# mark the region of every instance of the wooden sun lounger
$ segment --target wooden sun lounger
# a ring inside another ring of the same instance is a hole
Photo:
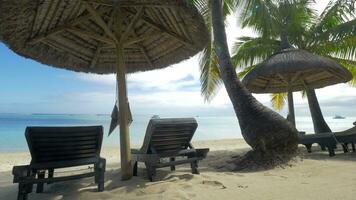
[[[328,133],[314,134],[305,135],[303,134],[299,134],[299,144],[301,144],[305,145],[309,153],[311,152],[311,147],[313,143],[317,143],[322,146],[326,146],[328,148],[329,154],[330,156],[334,156],[335,152],[336,144],[339,143],[341,144],[345,153],[349,151],[348,146],[348,144],[351,144],[353,153],[354,152],[356,152],[355,146],[356,140],[356,122],[353,122],[355,126],[351,128],[344,131]]]
[[[312,144],[316,143],[320,145],[320,146],[324,146],[328,149],[329,155],[330,157],[335,156],[335,148],[337,143],[336,142],[335,138],[332,133],[324,133],[320,134],[309,134],[305,135],[303,134],[299,134],[298,137],[299,144],[303,144],[306,147],[308,152],[311,153],[311,150]]]
[[[354,152],[356,152],[355,146],[356,140],[356,121],[354,124],[355,126],[347,130],[339,132],[336,132],[335,135],[337,141],[342,144],[343,148],[343,149],[345,153],[349,151],[348,146],[348,144],[351,144],[353,153]]]
[[[166,119],[151,119],[147,128],[143,144],[141,149],[132,149],[132,157],[134,164],[133,172],[134,176],[137,176],[137,166],[139,161],[145,163],[149,180],[154,181],[157,168],[170,167],[172,172],[175,170],[175,166],[181,164],[190,163],[192,172],[194,174],[198,174],[198,161],[204,159],[210,149],[195,149],[191,144],[191,140],[197,127],[197,121],[193,118],[168,118]],[[182,159],[175,159],[178,157],[182,157]],[[170,160],[165,162],[164,159],[169,159]]]
[[[27,127],[25,135],[30,151],[32,159],[30,165],[14,166],[12,172],[14,176],[13,182],[19,184],[18,188],[18,200],[23,200],[27,199],[28,193],[32,192],[33,184],[37,184],[37,193],[43,192],[44,183],[50,184],[54,182],[65,181],[88,177],[95,177],[95,181],[98,185],[98,191],[104,191],[104,176],[106,163],[105,159],[100,157],[100,153],[103,135],[103,130],[102,126],[91,126],[89,127]],[[82,165],[94,165],[94,171],[75,175],[54,177],[54,171],[60,168],[73,167]],[[45,177],[47,171],[49,176]]]

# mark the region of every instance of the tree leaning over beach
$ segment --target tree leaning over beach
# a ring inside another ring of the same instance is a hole
[[[355,2],[352,0],[342,0],[330,1],[322,13],[318,16],[315,10],[311,9],[311,5],[315,3],[314,1],[306,0],[281,1],[272,3],[268,3],[269,1],[263,0],[260,7],[263,7],[266,13],[265,15],[258,15],[253,18],[249,17],[245,14],[240,15],[243,26],[254,28],[260,36],[255,38],[247,37],[240,37],[234,46],[234,54],[233,59],[234,65],[244,69],[240,74],[242,77],[261,61],[264,60],[278,50],[281,44],[281,35],[284,34],[290,44],[299,49],[303,49],[315,54],[324,56],[332,59],[336,61],[353,73],[353,80],[349,83],[355,86],[356,74],[356,47],[355,43],[356,35]],[[323,117],[314,89],[309,89],[302,93],[307,96],[309,106],[314,126],[315,133],[319,133],[332,132]],[[286,93],[280,93],[278,94],[272,94],[272,106],[279,110],[283,107],[286,97]],[[246,7],[244,13],[251,12],[256,12],[256,7]],[[270,23],[266,25],[266,21]]]
[[[233,55],[232,60],[234,65],[244,70],[238,74],[242,77],[246,74],[255,66],[279,50],[281,43],[280,39],[282,34],[288,39],[289,43],[297,48],[306,50],[312,53],[328,57],[336,61],[353,73],[353,79],[350,84],[356,86],[356,44],[355,46],[356,37],[355,1],[351,0],[342,0],[330,1],[319,17],[311,7],[311,5],[316,2],[308,0],[288,0],[280,1],[258,0],[253,0],[246,3],[240,3],[241,11],[239,14],[242,27],[249,27],[254,29],[259,37],[238,37],[233,49]],[[210,66],[202,69],[202,94],[208,101],[212,99],[217,91],[221,81],[219,76],[216,70],[217,66],[213,64]],[[316,133],[329,132],[331,131],[324,119],[313,88],[302,93],[308,97],[308,101],[313,121],[314,127]],[[286,98],[286,93],[271,94],[273,107],[279,110],[284,106]]]
[[[281,155],[294,155],[297,148],[297,130],[281,116],[277,113],[266,107],[256,100],[247,89],[243,86],[236,73],[235,68],[232,64],[230,55],[227,44],[224,20],[224,14],[234,9],[237,1],[203,0],[192,0],[202,13],[210,30],[211,36],[210,42],[203,53],[203,68],[210,65],[213,61],[218,67],[218,71],[232,104],[240,125],[242,135],[246,141],[253,149],[252,153],[246,155],[253,155],[252,158],[264,158],[266,161],[273,160]],[[248,159],[248,156],[244,157]]]

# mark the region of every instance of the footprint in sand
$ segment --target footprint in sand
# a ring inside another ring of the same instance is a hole
[[[249,187],[246,185],[237,185],[238,188],[245,189]]]
[[[218,187],[220,187],[222,189],[226,189],[226,185],[225,187],[221,182],[217,181],[213,181],[205,180],[201,182],[203,183],[201,184],[208,185]]]

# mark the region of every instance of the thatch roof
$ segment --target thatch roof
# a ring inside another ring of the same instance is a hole
[[[268,59],[251,70],[244,78],[242,82],[252,93],[275,93],[291,91],[300,91],[309,88],[320,88],[339,83],[343,83],[351,80],[352,76],[350,72],[345,68],[341,66],[336,62],[328,58],[312,54],[304,50],[290,48],[282,50],[268,58]]]
[[[1,0],[0,5],[0,40],[16,53],[28,58],[31,58],[47,65],[83,72],[91,72],[103,74],[116,72],[116,65],[115,60],[116,56],[114,38],[115,33],[115,16],[113,11],[116,4],[120,5],[123,23],[122,34],[128,34],[128,38],[124,42],[125,46],[124,50],[126,67],[128,73],[162,68],[188,58],[202,50],[208,40],[207,29],[201,16],[195,7],[182,0],[61,0]],[[130,29],[127,33],[123,32]]]

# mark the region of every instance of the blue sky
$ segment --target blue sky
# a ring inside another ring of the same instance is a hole
[[[115,77],[111,75],[99,75],[78,73],[46,66],[32,60],[17,55],[7,48],[4,44],[0,43],[0,113],[82,113],[86,114],[105,113],[110,113],[115,100]],[[234,115],[231,104],[224,88],[220,90],[215,99],[209,104],[204,101],[200,94],[198,57],[197,56],[162,70],[133,74],[128,76],[128,88],[130,105],[134,114],[184,115],[188,116],[203,115]],[[343,114],[356,116],[356,109],[348,109],[351,107],[356,108],[356,89],[343,84],[316,90],[325,115]],[[229,45],[233,43],[236,36],[253,35],[253,31],[236,27],[236,17],[230,16],[228,20],[229,24],[227,30]],[[296,115],[309,115],[306,100],[301,98],[300,94],[295,93]],[[265,105],[270,106],[269,95],[255,95]],[[327,1],[319,0],[316,9],[321,10],[325,6]],[[282,114],[287,113],[284,108]]]

